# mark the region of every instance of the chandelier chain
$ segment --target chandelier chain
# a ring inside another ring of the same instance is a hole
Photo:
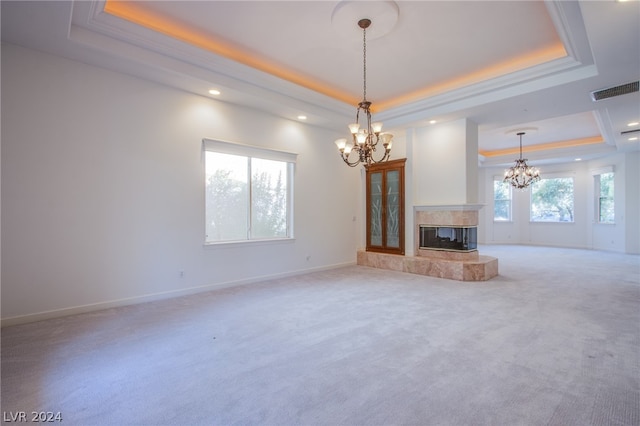
[[[520,138],[520,159],[522,159],[522,137],[525,133],[523,132],[522,132],[518,133],[518,134]]]
[[[366,65],[366,28],[363,28],[363,100],[366,101],[366,70],[367,72]]]
[[[366,94],[367,87],[366,44],[366,30],[371,24],[371,20],[364,18],[358,21],[358,25],[363,31],[363,99],[357,106],[355,123],[352,123],[348,126],[351,133],[350,139],[344,138],[337,139],[335,143],[340,153],[341,158],[348,166],[353,167],[362,164],[367,167],[374,163],[379,163],[389,160],[392,144],[393,134],[386,132],[382,132],[382,123],[378,122],[372,123],[371,110],[371,102],[367,101]],[[379,146],[381,142],[384,152],[377,160],[373,156]],[[353,161],[348,160],[352,151],[356,157]],[[363,116],[361,122],[360,111]]]

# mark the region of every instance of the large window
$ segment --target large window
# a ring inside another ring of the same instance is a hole
[[[293,237],[292,226],[292,195],[295,154],[281,152],[217,141],[204,140],[206,204],[206,243],[212,243],[249,240],[289,238]]]
[[[574,181],[572,177],[559,177],[557,178],[549,178],[543,179],[531,185],[531,215],[530,217],[532,222],[574,222]]]
[[[595,185],[595,193],[597,198],[596,202],[597,210],[597,219],[599,223],[615,223],[614,194],[614,172],[608,172],[594,175]]]
[[[512,186],[507,182],[503,181],[502,177],[494,179],[493,189],[494,191],[494,221],[511,221],[512,217],[511,215],[512,207]]]

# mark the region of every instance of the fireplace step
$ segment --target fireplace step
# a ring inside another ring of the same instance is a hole
[[[498,259],[490,256],[478,255],[476,259],[470,260],[457,260],[443,259],[420,256],[405,256],[359,250],[357,254],[357,261],[358,265],[435,277],[463,281],[486,281],[498,275]]]

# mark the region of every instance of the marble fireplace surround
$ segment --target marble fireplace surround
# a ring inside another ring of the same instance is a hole
[[[498,275],[498,259],[493,257],[480,255],[478,251],[464,252],[433,250],[419,247],[419,225],[476,227],[478,223],[478,211],[484,206],[480,204],[464,204],[462,205],[430,206],[414,206],[414,250],[415,256],[405,256],[360,250],[357,254],[357,264],[360,265],[449,279],[463,281],[486,281]]]

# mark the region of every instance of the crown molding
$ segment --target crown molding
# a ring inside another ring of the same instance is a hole
[[[289,110],[292,116],[297,116],[302,109],[309,116],[322,117],[321,122],[308,122],[327,128],[335,128],[334,122],[343,123],[353,114],[353,106],[312,90],[208,51],[132,23],[104,12],[105,0],[74,2],[68,37],[70,41],[110,55],[118,60],[106,61],[98,65],[114,69],[202,95],[212,86],[223,87],[226,97],[232,102],[271,112]]]

